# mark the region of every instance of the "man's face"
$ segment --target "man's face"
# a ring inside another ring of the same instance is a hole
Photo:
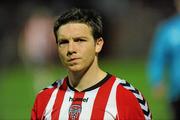
[[[81,23],[68,23],[66,24],[61,26],[57,32],[58,44],[58,50],[59,56],[63,65],[70,71],[75,72],[81,71],[82,70],[86,70],[93,62],[95,57],[97,57],[97,53],[99,53],[100,52],[103,45],[103,41],[102,39],[98,39],[95,43],[95,41],[92,35],[91,29],[88,25]]]

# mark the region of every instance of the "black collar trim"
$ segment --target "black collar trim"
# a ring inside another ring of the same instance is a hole
[[[85,92],[93,90],[103,85],[108,79],[112,77],[112,75],[108,73],[107,74],[105,77],[105,79],[104,77],[101,81],[94,85],[82,91],[83,92]],[[66,82],[69,88],[74,91],[78,91],[73,87],[71,86],[68,79],[67,80]]]

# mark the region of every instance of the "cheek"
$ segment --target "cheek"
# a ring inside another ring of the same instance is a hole
[[[59,57],[61,60],[65,59],[65,52],[63,50],[59,49],[58,48],[58,53]]]
[[[84,56],[86,56],[86,58],[91,60],[92,59],[94,58],[95,54],[95,48],[91,47],[93,48],[85,49],[83,52]]]
[[[66,66],[67,62],[66,64],[66,59],[64,55],[60,52],[58,52],[59,59],[64,66]]]

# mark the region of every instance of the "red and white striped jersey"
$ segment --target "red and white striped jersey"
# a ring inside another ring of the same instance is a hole
[[[32,111],[31,116],[31,120],[140,120],[151,119],[151,113],[146,102],[141,93],[130,84],[124,80],[122,80],[112,75],[108,74],[104,79],[95,85],[81,92],[77,91],[69,85],[67,76],[65,79],[57,81],[49,87],[44,89],[37,95]]]

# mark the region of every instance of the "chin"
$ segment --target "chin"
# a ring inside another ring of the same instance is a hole
[[[68,69],[69,71],[74,72],[78,72],[84,70],[79,66],[69,66]]]

